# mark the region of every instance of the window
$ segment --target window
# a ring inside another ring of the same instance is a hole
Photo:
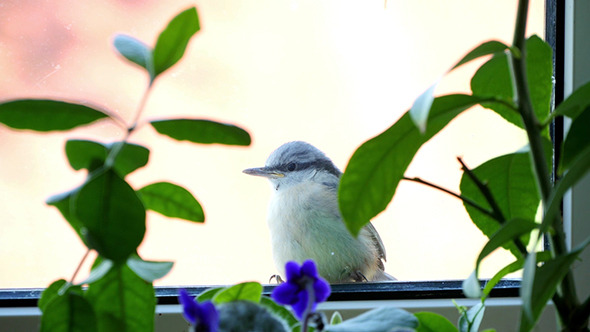
[[[242,174],[241,169],[263,165],[268,153],[288,140],[307,140],[328,154],[342,170],[356,146],[388,127],[410,107],[414,99],[467,51],[485,39],[511,40],[515,6],[514,1],[449,1],[432,3],[399,1],[355,3],[336,1],[273,1],[244,3],[227,0],[199,2],[198,8],[203,28],[191,42],[186,58],[158,81],[146,107],[145,117],[206,117],[247,127],[254,139],[249,149],[180,144],[155,135],[145,126],[131,140],[151,147],[150,164],[129,178],[137,187],[161,180],[184,184],[204,205],[207,221],[203,226],[149,214],[148,231],[140,252],[147,259],[176,261],[173,271],[156,284],[160,286],[229,284],[245,280],[267,281],[274,271],[265,219],[269,192],[265,181]],[[129,33],[150,44],[165,22],[183,7],[183,3],[96,2],[5,4],[0,16],[0,57],[2,98],[47,97],[89,101],[106,107],[130,120],[147,81],[141,72],[118,59],[110,43],[115,33]],[[7,272],[0,275],[0,288],[42,288],[57,278],[70,276],[85,252],[77,237],[55,209],[42,204],[48,196],[73,188],[82,181],[84,174],[71,171],[62,151],[66,138],[92,138],[107,142],[121,138],[123,133],[113,125],[101,122],[68,134],[39,135],[0,128],[2,162],[0,166],[2,226],[0,263]],[[468,277],[485,237],[470,223],[460,201],[417,184],[403,183],[388,210],[373,221],[388,250],[386,270],[402,281],[450,280]],[[466,112],[420,151],[407,174],[419,176],[456,191],[461,174],[454,156],[464,156],[465,163],[475,166],[493,156],[513,151],[524,145],[525,136],[490,111]],[[446,76],[436,94],[469,90],[468,78],[478,66],[474,63]],[[544,1],[532,1],[530,33],[544,34]],[[488,259],[481,275],[490,277],[493,270],[510,260],[509,254],[500,252]],[[429,210],[416,207],[428,200]]]

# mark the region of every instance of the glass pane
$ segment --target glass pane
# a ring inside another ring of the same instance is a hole
[[[268,155],[281,144],[293,140],[304,140],[323,150],[342,171],[356,147],[390,126],[411,106],[415,98],[471,48],[492,38],[510,43],[516,8],[516,1],[394,1],[284,0],[237,1],[233,0],[205,0],[198,3],[202,29],[191,42],[184,59],[157,80],[142,119],[173,117],[202,117],[244,126],[253,135],[252,147],[243,148],[176,143],[143,125],[130,140],[151,147],[150,164],[128,177],[135,188],[163,180],[185,185],[205,207],[206,224],[198,224],[168,219],[153,213],[148,214],[148,231],[139,253],[146,259],[175,261],[174,270],[157,285],[204,285],[256,280],[264,283],[275,273],[265,215],[271,191],[264,179],[247,176],[241,170],[263,165]],[[111,43],[115,33],[130,34],[153,46],[157,34],[174,15],[192,4],[185,1],[109,1],[4,1],[0,6],[0,98],[7,99],[30,97],[62,98],[102,105],[130,122],[148,81],[145,74],[116,56]],[[43,287],[59,277],[70,278],[86,249],[56,209],[43,204],[48,197],[79,185],[86,174],[71,170],[62,149],[67,138],[86,138],[108,142],[123,138],[124,132],[110,123],[102,122],[67,133],[38,134],[14,131],[0,125],[0,267],[0,288]],[[402,280],[429,280],[462,279],[469,275],[485,238],[470,221],[460,201],[416,183],[401,183],[392,205],[373,221],[387,249],[386,271]],[[525,134],[490,111],[474,108],[451,123],[448,128],[421,149],[406,175],[419,176],[457,192],[461,172],[455,157],[461,156],[471,168],[492,157],[514,151],[525,144]],[[436,94],[469,91],[469,78],[482,60],[446,75]],[[545,1],[535,0],[531,5],[529,32],[543,35]],[[481,271],[484,278],[511,258],[507,252],[499,252],[487,259]]]

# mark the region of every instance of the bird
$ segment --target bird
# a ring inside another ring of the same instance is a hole
[[[264,167],[250,168],[243,170],[245,174],[267,178],[270,182],[272,189],[271,199],[269,204],[267,221],[270,232],[273,259],[278,270],[284,275],[285,264],[289,261],[303,262],[308,259],[315,260],[319,275],[330,283],[335,283],[391,281],[396,279],[384,271],[384,262],[386,258],[386,250],[378,232],[370,222],[362,228],[357,238],[351,235],[343,222],[338,203],[338,187],[342,173],[324,153],[309,143],[301,141],[292,141],[282,145],[270,154]]]

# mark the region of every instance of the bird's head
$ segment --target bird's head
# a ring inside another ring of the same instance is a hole
[[[264,167],[254,168],[250,168],[243,171],[246,174],[265,177],[269,179],[276,190],[307,181],[314,181],[332,184],[337,184],[341,172],[325,154],[310,144],[300,141],[294,141],[285,144],[276,149],[268,158]]]

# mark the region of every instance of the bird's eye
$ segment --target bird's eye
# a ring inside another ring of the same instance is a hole
[[[287,165],[287,170],[290,171],[295,171],[297,167],[296,163],[292,162]]]

